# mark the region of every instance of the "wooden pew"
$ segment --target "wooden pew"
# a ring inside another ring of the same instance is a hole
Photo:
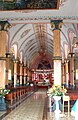
[[[15,107],[20,104],[20,103],[26,99],[26,97],[27,97],[32,94],[33,91],[34,93],[34,88],[32,86],[28,86],[24,87],[25,86],[21,86],[16,88],[11,88],[10,94],[9,92],[5,97],[6,101],[10,103],[9,107],[12,108],[10,107]]]

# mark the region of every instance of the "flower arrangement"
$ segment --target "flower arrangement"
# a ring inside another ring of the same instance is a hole
[[[4,96],[10,92],[10,90],[8,89],[4,89],[0,88],[0,97],[6,97]]]
[[[64,95],[67,91],[68,90],[62,87],[64,86],[53,85],[50,89],[49,88],[47,92],[48,96],[54,97],[52,96],[63,96],[63,93]]]

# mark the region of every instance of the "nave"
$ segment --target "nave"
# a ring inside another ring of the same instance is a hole
[[[11,109],[9,113],[7,109],[7,111],[3,111],[3,114],[0,118],[0,120],[75,120],[75,119],[72,115],[71,117],[71,113],[69,117],[68,118],[67,113],[66,111],[64,115],[62,115],[62,112],[58,117],[58,118],[56,117],[54,112],[51,110],[52,106],[50,108],[49,105],[49,99],[46,93],[48,91],[45,89],[39,89],[39,90],[35,92],[24,100],[21,104],[12,110]],[[2,110],[0,113],[1,116],[2,112]]]

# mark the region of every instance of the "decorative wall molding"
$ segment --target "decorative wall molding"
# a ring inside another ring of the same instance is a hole
[[[29,17],[23,17],[19,18],[21,17],[17,18],[16,17],[12,18],[14,17],[8,18],[10,17],[6,18],[8,17],[0,18],[0,21],[9,21],[14,23],[14,21],[18,21],[16,22],[20,21],[24,21],[23,22],[30,20],[34,21],[39,20],[59,20],[57,19],[62,20],[78,20],[78,16],[38,16],[40,17],[36,16],[35,17],[33,16]]]

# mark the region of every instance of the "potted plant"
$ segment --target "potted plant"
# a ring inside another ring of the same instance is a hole
[[[54,110],[56,107],[55,113],[56,111],[56,114],[60,112],[61,112],[59,108],[59,102],[60,104],[62,103],[58,101],[60,101],[62,96],[67,92],[67,89],[63,88],[63,86],[55,85],[53,85],[50,89],[49,88],[47,92],[48,96],[49,96],[54,98],[55,102],[54,103],[54,107],[55,105]]]
[[[11,91],[8,89],[4,89],[0,88],[0,110],[6,110],[6,104],[5,99],[5,95],[9,93]]]
[[[63,96],[67,91],[68,90],[62,87],[64,86],[54,85],[49,89],[48,89],[47,93],[49,97],[50,95],[52,97],[57,96]]]
[[[0,88],[0,97],[6,97],[4,96],[10,92],[10,90],[8,89],[4,89]]]

